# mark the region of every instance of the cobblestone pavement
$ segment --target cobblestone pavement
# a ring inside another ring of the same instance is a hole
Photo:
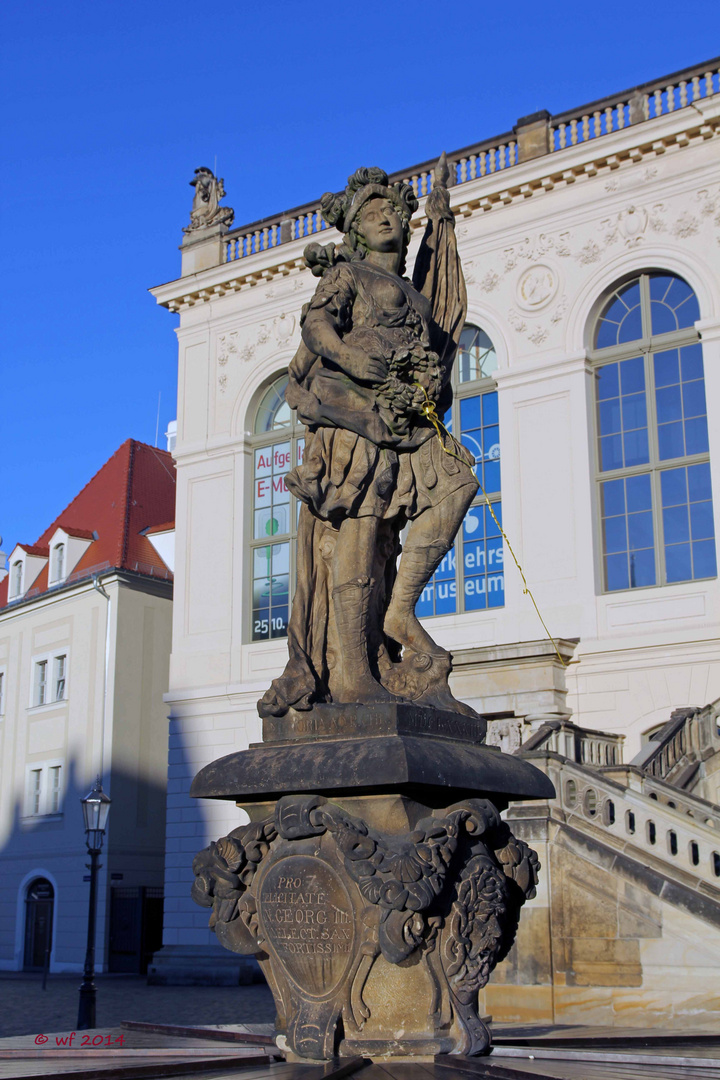
[[[99,1028],[117,1027],[124,1020],[171,1024],[215,1024],[272,1023],[276,1015],[271,992],[265,984],[230,987],[190,987],[148,986],[143,976],[97,976],[96,1022]],[[43,992],[41,976],[0,973],[0,1037],[17,1035],[72,1031],[76,1027],[81,976],[50,976]]]

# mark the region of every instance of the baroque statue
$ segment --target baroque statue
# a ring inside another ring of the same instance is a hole
[[[425,208],[427,223],[410,282],[405,273],[411,218],[419,203],[410,184],[390,181],[380,168],[360,168],[350,177],[344,192],[324,195],[320,206],[325,220],[345,235],[342,245],[308,245],[304,260],[320,281],[302,316],[302,342],[290,366],[286,398],[308,429],[303,462],[285,477],[287,485],[301,503],[297,544],[297,583],[288,630],[289,663],[259,704],[260,716],[283,716],[290,707],[303,711],[318,703],[379,703],[401,700],[475,716],[470,707],[455,700],[448,686],[451,655],[435,642],[414,614],[418,598],[447,552],[478,489],[473,457],[439,423],[452,401],[450,376],[466,314],[466,293],[447,190],[448,166],[442,155]]]
[[[414,614],[418,598],[450,547],[478,488],[474,457],[447,432],[441,421],[451,403],[451,373],[466,313],[466,295],[447,188],[448,166],[442,155],[425,206],[427,224],[415,261],[412,282],[404,275],[413,215],[419,204],[413,189],[377,168],[358,168],[342,192],[322,197],[324,219],[345,235],[340,245],[309,244],[304,258],[319,282],[302,315],[302,341],[290,365],[286,399],[307,429],[303,460],[285,479],[300,502],[297,544],[297,583],[288,630],[289,660],[259,704],[264,740],[205,765],[193,780],[192,796],[227,800],[246,810],[250,819],[202,850],[193,861],[195,902],[211,910],[209,925],[227,950],[256,957],[276,999],[276,1043],[291,1061],[321,1061],[334,1057],[409,1058],[489,1053],[492,1036],[479,1011],[479,992],[515,942],[521,906],[536,895],[538,856],[499,816],[511,800],[553,797],[553,785],[533,764],[485,744],[486,720],[452,695],[448,682],[452,656],[435,642]]]
[[[190,216],[190,224],[184,229],[186,233],[216,225],[230,226],[234,218],[234,211],[231,207],[220,206],[218,201],[226,195],[223,178],[217,178],[211,170],[205,167],[196,168],[194,178],[189,182],[195,189]]]

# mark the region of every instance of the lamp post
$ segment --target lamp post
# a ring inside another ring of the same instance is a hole
[[[90,793],[81,801],[86,833],[86,842],[91,861],[88,865],[90,872],[90,890],[87,945],[83,977],[81,985],[77,1028],[81,1030],[95,1028],[95,1014],[96,988],[94,982],[96,910],[97,902],[97,876],[99,868],[99,858],[111,802],[110,798],[103,792],[99,775]]]

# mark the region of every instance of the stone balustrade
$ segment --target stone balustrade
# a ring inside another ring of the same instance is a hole
[[[668,114],[718,92],[718,59],[702,64],[635,88],[622,94],[611,96],[551,118],[551,151],[561,150],[646,120]]]
[[[713,60],[554,116],[544,112],[520,120],[514,130],[448,154],[452,186],[459,185],[504,171],[530,158],[560,151],[644,121],[674,112],[720,91],[720,57]],[[295,240],[316,235],[329,229],[321,217],[319,200],[230,230],[223,238],[224,262],[233,262]],[[431,191],[434,161],[428,161],[390,175],[391,182],[401,180],[411,184],[419,199]]]
[[[686,793],[678,793],[669,785],[645,776],[634,766],[619,766],[595,770],[573,761],[562,760],[553,754],[540,755],[532,752],[527,756],[545,770],[557,789],[557,799],[551,806],[567,824],[585,832],[589,826],[601,830],[610,846],[623,851],[637,859],[663,863],[663,872],[688,884],[688,875],[706,896],[716,897],[720,903],[720,808]]]

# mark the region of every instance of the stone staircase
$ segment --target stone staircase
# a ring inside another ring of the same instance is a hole
[[[622,763],[622,736],[584,729],[562,718],[543,723],[517,751],[544,771],[554,783],[557,797],[544,803],[513,803],[506,814],[514,832],[537,849],[543,869],[538,897],[526,907],[515,946],[484,992],[483,1008],[501,1022],[603,1023],[670,1028],[699,1022],[720,1005],[717,969],[720,964],[720,805],[703,794],[716,791],[720,761],[716,703],[705,708],[679,711],[631,763]]]

